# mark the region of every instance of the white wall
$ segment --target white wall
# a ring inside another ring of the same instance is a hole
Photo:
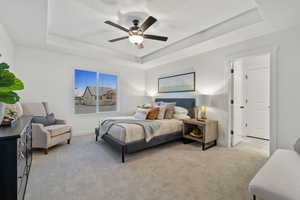
[[[225,99],[226,91],[224,77],[225,77],[224,70],[224,63],[222,63],[223,57],[219,54],[214,54],[210,55],[205,54],[196,56],[159,67],[152,69],[147,71],[147,92],[154,93],[157,89],[157,79],[160,77],[195,71],[196,73],[196,89],[198,93],[205,94],[214,95],[213,102],[214,108],[209,107],[207,111],[209,119],[214,119],[219,121],[219,139],[218,143],[225,146],[227,140],[226,136],[227,120],[227,105]],[[163,97],[170,98],[174,97],[176,98],[181,97],[185,98],[189,97],[196,98],[196,93],[191,92],[189,93],[182,93],[164,94],[160,94],[159,97]],[[197,100],[195,104],[198,104]]]
[[[20,93],[23,102],[30,102],[48,101],[51,111],[53,111],[58,118],[62,118],[68,120],[73,126],[75,135],[82,134],[88,132],[92,132],[98,123],[99,119],[102,117],[117,115],[126,115],[130,114],[135,110],[136,106],[144,103],[145,93],[145,72],[139,69],[122,66],[115,66],[102,62],[99,54],[99,60],[94,60],[81,57],[57,53],[50,51],[39,49],[34,49],[25,47],[17,46],[16,51],[16,73],[24,82],[25,90]],[[120,112],[116,112],[108,114],[88,114],[76,115],[74,114],[73,89],[73,71],[75,68],[102,72],[119,74],[119,80]]]
[[[278,134],[277,139],[277,148],[291,148],[297,138],[300,137],[300,131],[298,126],[300,105],[300,95],[299,91],[300,79],[299,77],[300,73],[300,27],[293,28],[268,35],[216,50],[196,56],[155,68],[147,71],[147,91],[152,92],[157,89],[157,78],[162,76],[175,74],[183,72],[196,71],[197,81],[197,90],[202,93],[221,94],[217,99],[218,105],[214,108],[209,109],[208,113],[209,117],[220,121],[220,138],[219,143],[224,145],[228,142],[227,123],[227,116],[228,106],[224,101],[228,102],[228,98],[226,86],[225,73],[225,64],[229,56],[244,51],[253,50],[267,46],[279,45],[277,61],[278,66],[277,87],[277,109],[278,113],[276,117],[278,122],[277,127]],[[174,94],[178,97],[192,95],[190,94]],[[175,95],[163,95],[166,97]]]
[[[5,62],[9,64],[11,68],[12,71],[14,67],[14,45],[6,30],[2,24],[0,24],[0,54],[2,55],[0,58],[0,62]]]

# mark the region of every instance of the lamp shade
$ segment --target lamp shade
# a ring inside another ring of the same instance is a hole
[[[198,102],[199,106],[204,106],[208,107],[211,106],[211,96],[209,95],[200,94],[198,97]]]

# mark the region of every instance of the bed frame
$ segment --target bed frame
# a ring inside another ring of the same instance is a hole
[[[125,161],[125,155],[131,153],[137,152],[149,148],[163,144],[182,139],[182,131],[180,132],[176,132],[165,135],[154,137],[151,141],[147,142],[143,139],[143,140],[136,141],[129,143],[124,143],[124,142],[117,139],[108,134],[105,134],[100,138],[109,144],[118,151],[121,152],[122,158],[122,163],[126,162]],[[184,107],[184,108],[188,109],[190,117],[194,117],[195,98],[158,98],[154,100],[157,102],[163,101],[164,102],[176,102],[176,106]],[[96,141],[98,141],[99,131],[97,127],[95,131],[96,135]]]

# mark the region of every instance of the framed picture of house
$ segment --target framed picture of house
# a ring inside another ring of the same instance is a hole
[[[191,73],[187,73],[164,77],[158,79],[158,92],[161,93],[166,93],[185,92],[191,92],[195,91],[195,72],[189,72]]]
[[[96,103],[97,99],[96,89],[97,85],[97,72],[83,70],[75,69],[74,75],[75,77],[75,114],[81,114],[96,113],[97,111],[97,107]]]
[[[116,75],[103,73],[83,70],[75,69],[74,75],[75,85],[75,114],[83,114],[104,112],[117,111],[117,98],[118,76]]]

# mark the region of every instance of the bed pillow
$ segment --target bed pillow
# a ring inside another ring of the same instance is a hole
[[[160,106],[156,107],[160,109],[159,110],[157,118],[159,120],[163,120],[166,112],[166,106],[162,105],[164,106]]]
[[[188,110],[185,108],[177,106],[175,106],[174,111],[175,113],[173,114],[182,114],[187,115],[188,114]]]
[[[299,154],[300,154],[300,138],[298,138],[298,140],[296,142],[294,146],[294,150]]]
[[[148,114],[150,110],[151,109],[148,109],[138,108],[135,113],[134,116],[135,119],[144,120],[146,120]]]
[[[173,117],[175,119],[181,119],[179,120],[186,119],[191,119],[189,118],[191,117],[186,114],[177,114],[175,113]]]
[[[154,107],[146,105],[142,105],[144,106],[138,106],[138,108],[145,109],[149,109],[148,115],[147,115],[146,119],[151,120],[156,120],[158,116],[159,112],[159,107]]]
[[[164,118],[165,119],[172,119],[174,114],[176,103],[164,103],[162,104],[166,106],[166,112]]]
[[[156,120],[158,118],[159,110],[160,110],[159,107],[152,107],[149,112],[146,119],[151,120]]]

